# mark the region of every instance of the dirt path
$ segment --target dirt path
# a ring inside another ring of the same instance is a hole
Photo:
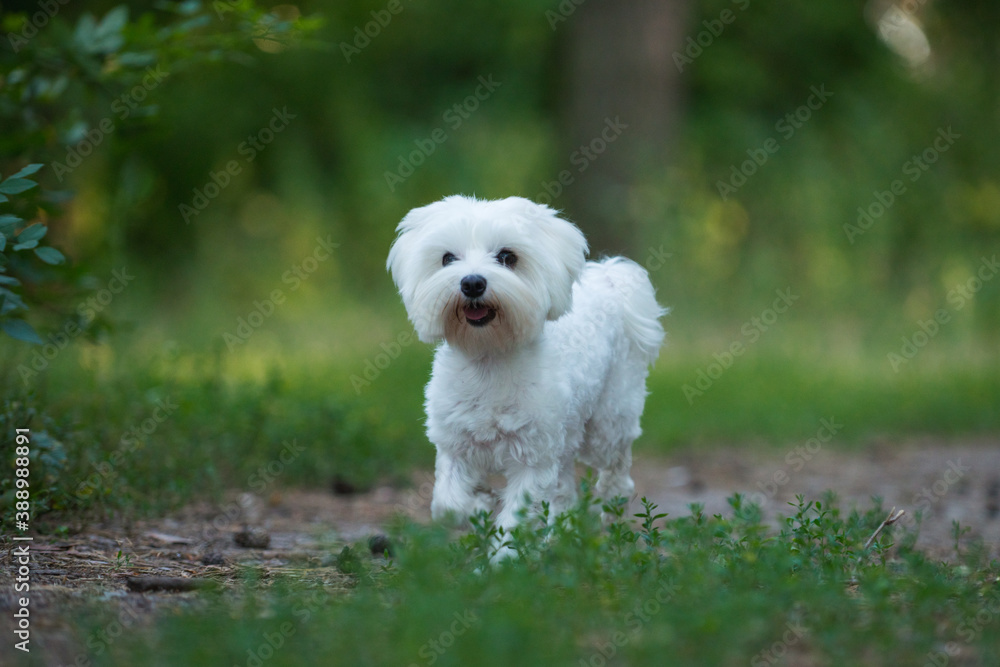
[[[660,463],[633,465],[637,488],[673,517],[689,514],[688,503],[703,503],[707,514],[730,512],[726,498],[736,491],[748,494],[750,499],[761,504],[765,518],[772,521],[793,511],[787,504],[798,494],[804,494],[807,499],[818,500],[826,490],[835,490],[844,513],[855,507],[864,510],[872,507],[871,497],[880,496],[887,512],[893,506],[907,510],[908,518],[899,524],[911,526],[918,510],[923,516],[917,547],[946,556],[952,549],[952,521],[970,529],[962,542],[981,537],[995,555],[1000,553],[1000,440],[983,440],[944,444],[939,441],[919,441],[902,444],[880,443],[849,454],[821,448],[813,453],[799,446],[779,451],[720,449],[706,454],[687,452]]]
[[[222,506],[194,505],[165,518],[122,526],[96,526],[70,538],[40,537],[32,545],[31,599],[34,634],[48,658],[45,664],[72,664],[92,637],[74,637],[64,619],[87,600],[105,600],[122,621],[149,622],[153,612],[194,602],[196,592],[141,592],[130,589],[138,577],[161,576],[210,579],[224,585],[235,581],[244,567],[252,566],[266,578],[277,573],[306,578],[333,588],[345,584],[335,559],[345,542],[353,542],[381,532],[387,521],[399,512],[420,521],[427,521],[433,477],[429,471],[415,474],[412,488],[379,487],[364,494],[342,495],[317,491],[275,491],[265,497],[234,492]],[[760,503],[767,521],[790,512],[787,504],[798,492],[817,500],[827,488],[837,491],[842,509],[871,507],[870,496],[882,496],[886,510],[892,506],[924,513],[918,546],[944,558],[952,552],[952,520],[972,529],[962,540],[982,539],[995,557],[1000,555],[1000,441],[985,439],[955,443],[928,441],[876,445],[851,453],[807,449],[771,450],[731,448],[681,452],[667,459],[653,459],[637,451],[633,469],[638,495],[650,498],[672,517],[688,515],[690,502],[702,503],[707,514],[731,512],[725,498],[741,491]],[[15,607],[13,545],[0,551],[0,605],[6,633]],[[240,535],[248,525],[257,531]]]

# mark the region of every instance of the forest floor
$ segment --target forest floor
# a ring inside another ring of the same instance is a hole
[[[113,642],[116,631],[153,622],[156,613],[198,603],[198,593],[174,589],[168,581],[163,591],[155,577],[193,579],[224,587],[234,585],[251,569],[264,579],[281,574],[331,586],[348,585],[336,563],[342,547],[384,532],[393,517],[401,514],[420,522],[428,521],[433,474],[424,470],[414,474],[410,488],[380,486],[362,493],[285,489],[262,496],[239,492],[229,493],[222,505],[197,503],[162,518],[96,524],[70,536],[38,535],[30,545],[30,595],[33,645],[46,657],[41,663],[35,651],[30,664],[73,664]],[[901,524],[912,528],[917,510],[923,514],[917,547],[944,560],[954,555],[954,522],[967,531],[961,537],[962,545],[980,539],[994,558],[1000,556],[1000,442],[984,439],[948,442],[930,439],[900,443],[876,443],[850,452],[813,445],[813,452],[803,447],[779,451],[755,446],[683,450],[665,459],[652,459],[637,450],[633,467],[637,497],[647,497],[672,519],[690,514],[690,503],[702,503],[706,514],[730,514],[727,498],[739,491],[761,505],[765,520],[778,528],[780,517],[793,514],[788,504],[798,493],[813,501],[829,490],[836,492],[842,512],[870,509],[873,496],[881,497],[887,514],[891,506],[907,510]],[[0,555],[0,601],[5,637],[14,631],[12,612],[17,609],[15,543],[8,542]],[[108,624],[102,633],[83,633],[74,621],[82,610],[91,609],[95,601],[106,602],[118,625]],[[632,502],[630,514],[642,509],[637,500]]]

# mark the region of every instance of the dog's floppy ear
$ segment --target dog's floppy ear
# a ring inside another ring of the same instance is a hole
[[[433,209],[434,203],[411,210],[396,227],[397,235],[390,249],[387,259],[386,268],[390,272],[411,321],[416,328],[420,339],[426,342],[432,342],[436,335],[425,332],[416,318],[416,314],[413,309],[415,296],[420,280],[420,255],[416,251],[423,227],[431,220],[435,213]]]
[[[411,257],[413,253],[408,251],[415,241],[416,231],[431,218],[428,206],[411,209],[396,227],[397,235],[391,247],[387,259],[386,268],[390,272],[397,287],[401,289],[405,278],[407,257]]]
[[[572,289],[585,265],[588,246],[583,233],[572,223],[560,217],[557,212],[544,205],[527,202],[527,216],[537,234],[548,260],[544,269],[544,279],[548,289],[550,298],[550,306],[547,316],[548,321],[557,319],[572,307]]]
[[[416,287],[414,281],[408,280],[409,273],[415,269],[410,264],[419,259],[419,254],[413,251],[417,241],[427,224],[446,209],[446,205],[465,198],[458,196],[451,196],[439,201],[410,210],[397,226],[396,230],[397,235],[391,247],[387,260],[386,266],[405,301],[409,296],[402,291],[408,286],[412,289]]]

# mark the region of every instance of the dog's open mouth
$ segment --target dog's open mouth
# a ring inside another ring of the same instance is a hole
[[[470,305],[464,307],[463,312],[469,324],[473,326],[484,326],[493,320],[496,316],[496,310],[482,305]]]

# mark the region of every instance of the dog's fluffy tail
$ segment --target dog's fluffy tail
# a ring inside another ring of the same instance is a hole
[[[659,319],[670,311],[656,302],[655,292],[646,270],[635,262],[622,257],[615,257],[603,260],[600,264],[605,268],[607,277],[621,294],[624,313],[625,333],[636,352],[650,365],[654,362],[664,341],[665,333]]]

